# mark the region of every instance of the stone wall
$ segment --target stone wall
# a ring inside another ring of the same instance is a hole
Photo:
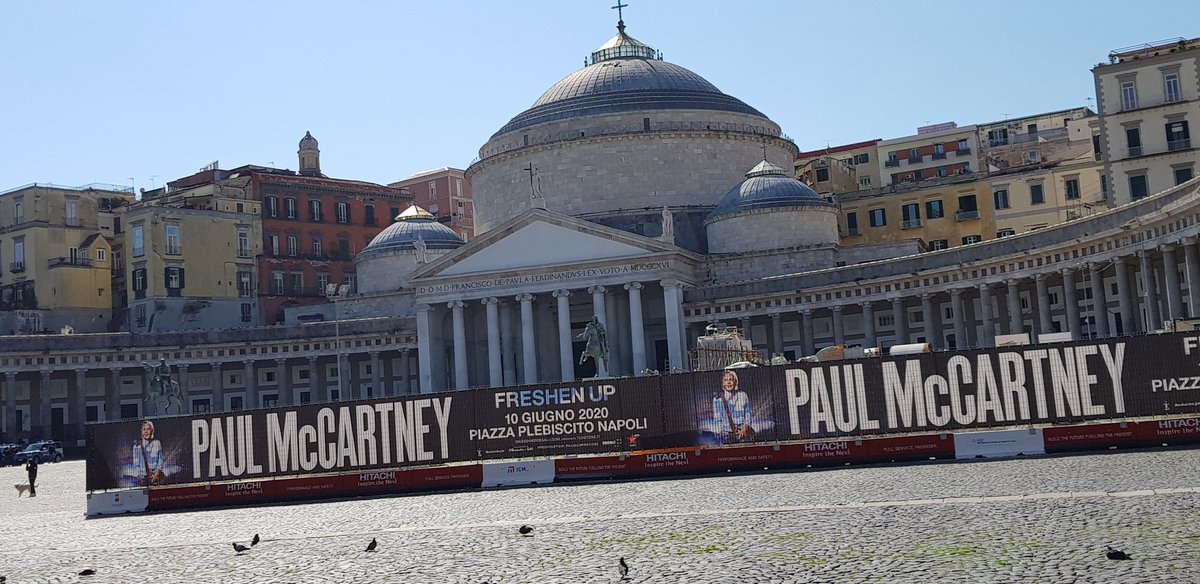
[[[838,240],[837,209],[830,207],[770,209],[755,211],[724,217],[711,223],[707,227],[710,253],[730,253],[744,251],[762,251],[790,247],[835,244]]]

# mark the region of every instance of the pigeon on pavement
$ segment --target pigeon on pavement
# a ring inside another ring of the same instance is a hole
[[[241,544],[235,542],[232,544],[234,550],[239,554],[244,552],[249,551],[250,548]]]
[[[1128,554],[1121,550],[1115,549],[1108,545],[1106,556],[1108,559],[1115,560],[1129,560],[1132,558]]]
[[[622,556],[619,560],[619,572],[622,580],[627,579],[630,568]]]
[[[529,535],[533,530],[533,528],[527,525],[521,525],[518,530],[521,535]]]
[[[366,548],[365,552],[375,552],[378,544],[377,541],[374,537]]]
[[[259,542],[260,544],[260,538],[259,534],[256,533],[251,541],[251,547],[256,546]]]

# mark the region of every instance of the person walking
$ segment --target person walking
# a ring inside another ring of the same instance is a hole
[[[31,457],[26,465],[26,470],[28,474],[29,486],[29,497],[36,497],[36,482],[38,470],[38,461],[36,457]]]

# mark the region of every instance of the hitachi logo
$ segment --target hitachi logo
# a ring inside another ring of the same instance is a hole
[[[848,442],[830,442],[826,443],[809,443],[804,445],[805,452],[831,451],[842,450],[848,450]]]
[[[646,462],[662,462],[687,461],[687,452],[671,452],[669,453],[660,453],[650,454],[646,456]]]
[[[251,482],[249,483],[237,483],[231,484],[226,487],[227,491],[261,491],[262,489],[261,483],[257,482]]]
[[[1176,420],[1165,420],[1158,423],[1159,429],[1184,428],[1193,428],[1200,427],[1200,419],[1180,419]]]
[[[378,481],[394,481],[396,477],[396,472],[373,472],[371,473],[363,473],[359,475],[359,482]]]

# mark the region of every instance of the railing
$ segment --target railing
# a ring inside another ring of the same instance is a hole
[[[1123,98],[1121,102],[1121,108],[1117,113],[1132,111],[1167,105],[1189,102],[1181,96],[1167,96],[1161,99],[1152,100],[1142,99],[1140,97],[1132,103],[1127,103]]]
[[[962,221],[975,220],[979,219],[980,215],[978,210],[968,211],[960,211],[962,210],[956,212],[955,216],[957,221]]]
[[[9,189],[4,191],[0,191],[0,195],[6,194],[30,188],[44,188],[61,190],[82,191],[96,190],[132,194],[134,193],[133,187],[101,183],[92,183],[80,186],[68,186],[51,183],[30,183],[22,186]]]
[[[964,148],[960,148],[955,151],[957,156],[961,156],[970,155],[972,151],[970,147],[966,147]]]
[[[169,244],[165,246],[165,255],[182,255],[182,245],[173,245]]]
[[[998,139],[988,139],[988,147],[997,147],[1006,145],[1010,144],[1008,138],[1002,138]]]
[[[931,155],[931,160],[943,160],[947,158],[947,154],[944,152],[936,152]]]
[[[919,228],[921,225],[921,219],[909,219],[902,222],[901,229],[910,229]]]
[[[51,258],[48,263],[48,268],[53,268],[66,266],[87,267],[92,267],[92,261],[88,258],[83,258],[77,257],[73,258],[67,257],[57,257],[55,258]]]
[[[1172,152],[1191,149],[1190,138],[1181,139],[1168,141],[1168,151]]]
[[[852,228],[846,228],[846,236],[849,237],[860,236],[861,232],[859,228],[856,227]]]
[[[898,167],[900,163],[898,159],[890,159],[886,161],[885,162],[885,167]]]
[[[1143,155],[1143,146],[1132,146],[1128,148],[1128,157],[1135,157]]]
[[[1066,127],[1059,127],[1040,131],[1030,134],[1028,133],[1011,135],[1012,144],[1018,144],[1037,141],[1040,138],[1044,140],[1049,140],[1062,138],[1067,136],[1068,131]]]
[[[237,257],[242,258],[249,258],[253,257],[250,249],[240,249],[240,247],[237,251]]]
[[[71,227],[77,227],[81,225],[81,220],[77,217],[67,217],[65,220],[65,225]]]
[[[20,273],[25,272],[25,264],[22,260],[22,262],[11,262],[9,265],[10,272],[15,273]]]
[[[909,164],[917,164],[923,162],[923,156],[911,156],[906,159]]]

